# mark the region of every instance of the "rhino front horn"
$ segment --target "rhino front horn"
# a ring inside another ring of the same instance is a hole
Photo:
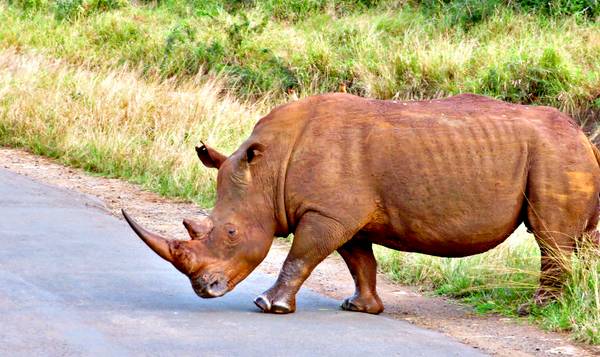
[[[154,233],[148,231],[142,227],[134,220],[127,214],[125,210],[122,210],[122,214],[130,226],[139,237],[156,253],[164,259],[172,263],[172,256],[170,248],[169,240]]]

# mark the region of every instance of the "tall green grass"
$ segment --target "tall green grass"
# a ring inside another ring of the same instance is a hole
[[[386,273],[394,280],[403,284],[420,285],[432,290],[436,293],[456,298],[473,305],[478,313],[497,313],[509,316],[516,316],[518,306],[530,302],[537,288],[540,268],[540,254],[539,249],[532,235],[526,233],[524,228],[520,227],[508,240],[499,246],[485,253],[464,258],[441,258],[418,254],[409,254],[378,247],[375,251],[381,270]],[[583,342],[596,345],[600,344],[600,246],[591,242],[585,242],[577,255],[565,260],[567,264],[563,292],[558,300],[542,308],[533,307],[529,320],[547,329],[557,331],[571,331],[574,339]]]
[[[37,154],[55,158],[66,164],[83,168],[89,172],[128,179],[163,195],[193,200],[204,207],[210,207],[214,201],[215,173],[200,166],[193,147],[205,140],[227,153],[232,152],[249,133],[256,121],[265,110],[265,102],[246,103],[224,92],[222,79],[210,77],[195,77],[177,84],[166,81],[142,81],[133,73],[121,70],[101,74],[73,67],[35,55],[19,55],[14,50],[0,51],[0,144],[27,148]]]
[[[510,101],[551,105],[567,111],[582,122],[598,121],[600,109],[600,26],[597,1],[510,1],[490,0],[428,1],[418,2],[329,0],[203,1],[175,0],[143,3],[135,6],[120,0],[62,0],[51,2],[41,0],[24,0],[24,5],[4,5],[0,17],[0,46],[33,47],[72,63],[104,70],[122,66],[138,68],[149,78],[193,77],[198,73],[219,73],[239,97],[256,99],[267,93],[282,97],[290,88],[302,95],[333,91],[343,82],[351,93],[378,98],[432,98],[466,91],[484,94]],[[33,1],[39,5],[26,5]]]

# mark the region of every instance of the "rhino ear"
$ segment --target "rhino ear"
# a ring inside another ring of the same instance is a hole
[[[201,142],[201,146],[195,148],[198,156],[201,161],[206,167],[211,168],[216,168],[218,169],[227,158],[226,156],[220,153],[214,149]]]
[[[245,159],[248,164],[253,164],[257,162],[263,155],[264,151],[266,150],[266,146],[260,143],[257,142],[252,144],[247,148],[246,152]]]

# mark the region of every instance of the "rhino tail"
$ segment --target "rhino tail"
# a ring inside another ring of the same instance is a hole
[[[588,137],[588,141],[592,149],[598,165],[600,168],[600,150]],[[600,210],[600,203],[599,205],[599,212]]]
[[[600,149],[598,149],[596,145],[591,141],[590,140],[590,144],[592,148],[596,159],[599,166],[600,166]]]
[[[600,248],[600,233],[594,226],[590,233],[592,242],[595,243],[598,248]],[[592,149],[597,162],[600,167],[600,150],[588,137],[589,143]],[[599,195],[599,200],[597,208],[598,213],[600,216],[600,197]]]

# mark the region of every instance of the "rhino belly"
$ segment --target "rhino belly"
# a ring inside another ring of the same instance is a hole
[[[379,235],[385,237],[385,245],[398,249],[442,256],[464,256],[483,252],[497,245],[507,238],[521,222],[527,178],[527,164],[528,156],[527,143],[510,125],[479,123],[467,128],[419,131],[412,131],[412,135],[402,135],[402,144],[395,147],[378,147],[378,157],[385,157],[394,159],[372,164],[372,169],[379,173],[379,192],[387,220],[384,227],[379,227]]]
[[[448,210],[434,209],[422,210],[402,204],[390,210],[397,212],[396,216],[389,215],[389,221],[383,224],[377,222],[371,223],[364,227],[363,231],[373,243],[378,244],[401,251],[413,252],[446,257],[461,257],[485,252],[503,242],[522,222],[523,201],[516,200],[512,203],[494,200],[487,204],[471,205],[468,211],[461,208],[471,203],[464,200],[459,202],[455,202],[453,208],[451,204],[441,205]]]

